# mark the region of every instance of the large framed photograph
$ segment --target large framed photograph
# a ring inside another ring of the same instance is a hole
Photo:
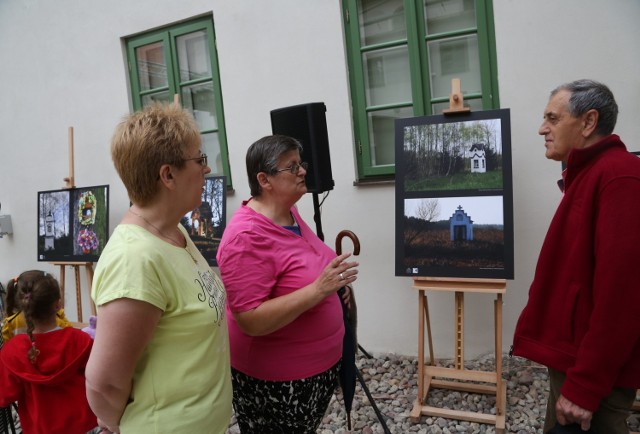
[[[109,191],[109,185],[100,185],[79,188],[52,190],[38,192],[38,218],[37,257],[38,261],[57,262],[96,262],[108,241]]]
[[[199,207],[189,212],[181,219],[181,223],[187,230],[194,243],[207,261],[210,266],[217,266],[216,255],[223,232],[226,226],[226,176],[214,176],[205,179],[205,184],[202,195],[202,202]]]
[[[395,271],[397,276],[416,276],[466,278],[490,278],[513,279],[514,274],[513,243],[513,196],[511,162],[510,114],[508,109],[502,109],[449,115],[427,116],[395,120],[396,160],[396,218]]]

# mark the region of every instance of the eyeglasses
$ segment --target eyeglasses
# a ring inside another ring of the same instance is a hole
[[[297,176],[299,172],[302,167],[306,172],[308,168],[308,163],[306,162],[302,162],[299,164],[295,163],[288,167],[283,169],[280,169],[276,170],[276,173],[283,172],[287,171]]]
[[[197,163],[204,167],[208,165],[208,158],[206,154],[202,153],[201,152],[200,156],[193,158],[182,159],[184,160],[182,161],[189,161],[193,160],[198,162]]]

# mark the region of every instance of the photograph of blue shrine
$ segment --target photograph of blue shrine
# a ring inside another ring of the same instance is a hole
[[[424,270],[435,270],[448,276],[463,276],[474,274],[479,270],[490,270],[496,272],[506,268],[505,247],[505,239],[502,196],[476,196],[470,197],[423,198],[404,200],[403,232],[402,237],[404,275],[424,276]]]

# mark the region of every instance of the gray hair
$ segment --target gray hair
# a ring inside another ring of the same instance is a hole
[[[278,167],[278,161],[283,154],[294,150],[302,153],[302,146],[299,141],[291,137],[283,135],[270,135],[262,138],[253,143],[247,151],[246,158],[246,164],[248,180],[252,197],[259,197],[262,191],[257,178],[258,173],[263,172],[271,175],[277,173]]]
[[[608,135],[612,133],[617,122],[618,106],[610,89],[602,83],[593,80],[581,79],[572,82],[563,84],[559,86],[551,92],[551,97],[561,90],[565,90],[571,93],[569,100],[568,109],[571,115],[575,117],[580,116],[593,108],[599,113],[598,122],[595,132],[601,135]]]

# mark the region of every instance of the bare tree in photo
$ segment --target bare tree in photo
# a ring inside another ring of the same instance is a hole
[[[440,205],[438,199],[422,199],[417,209],[416,215],[419,219],[423,220],[428,223],[435,221],[439,217],[440,211]]]
[[[419,235],[428,230],[429,223],[436,221],[440,214],[440,204],[438,199],[433,198],[431,199],[422,199],[416,210],[416,214],[413,219],[413,224],[410,223],[406,225],[405,236],[405,244],[410,245],[417,239]]]

